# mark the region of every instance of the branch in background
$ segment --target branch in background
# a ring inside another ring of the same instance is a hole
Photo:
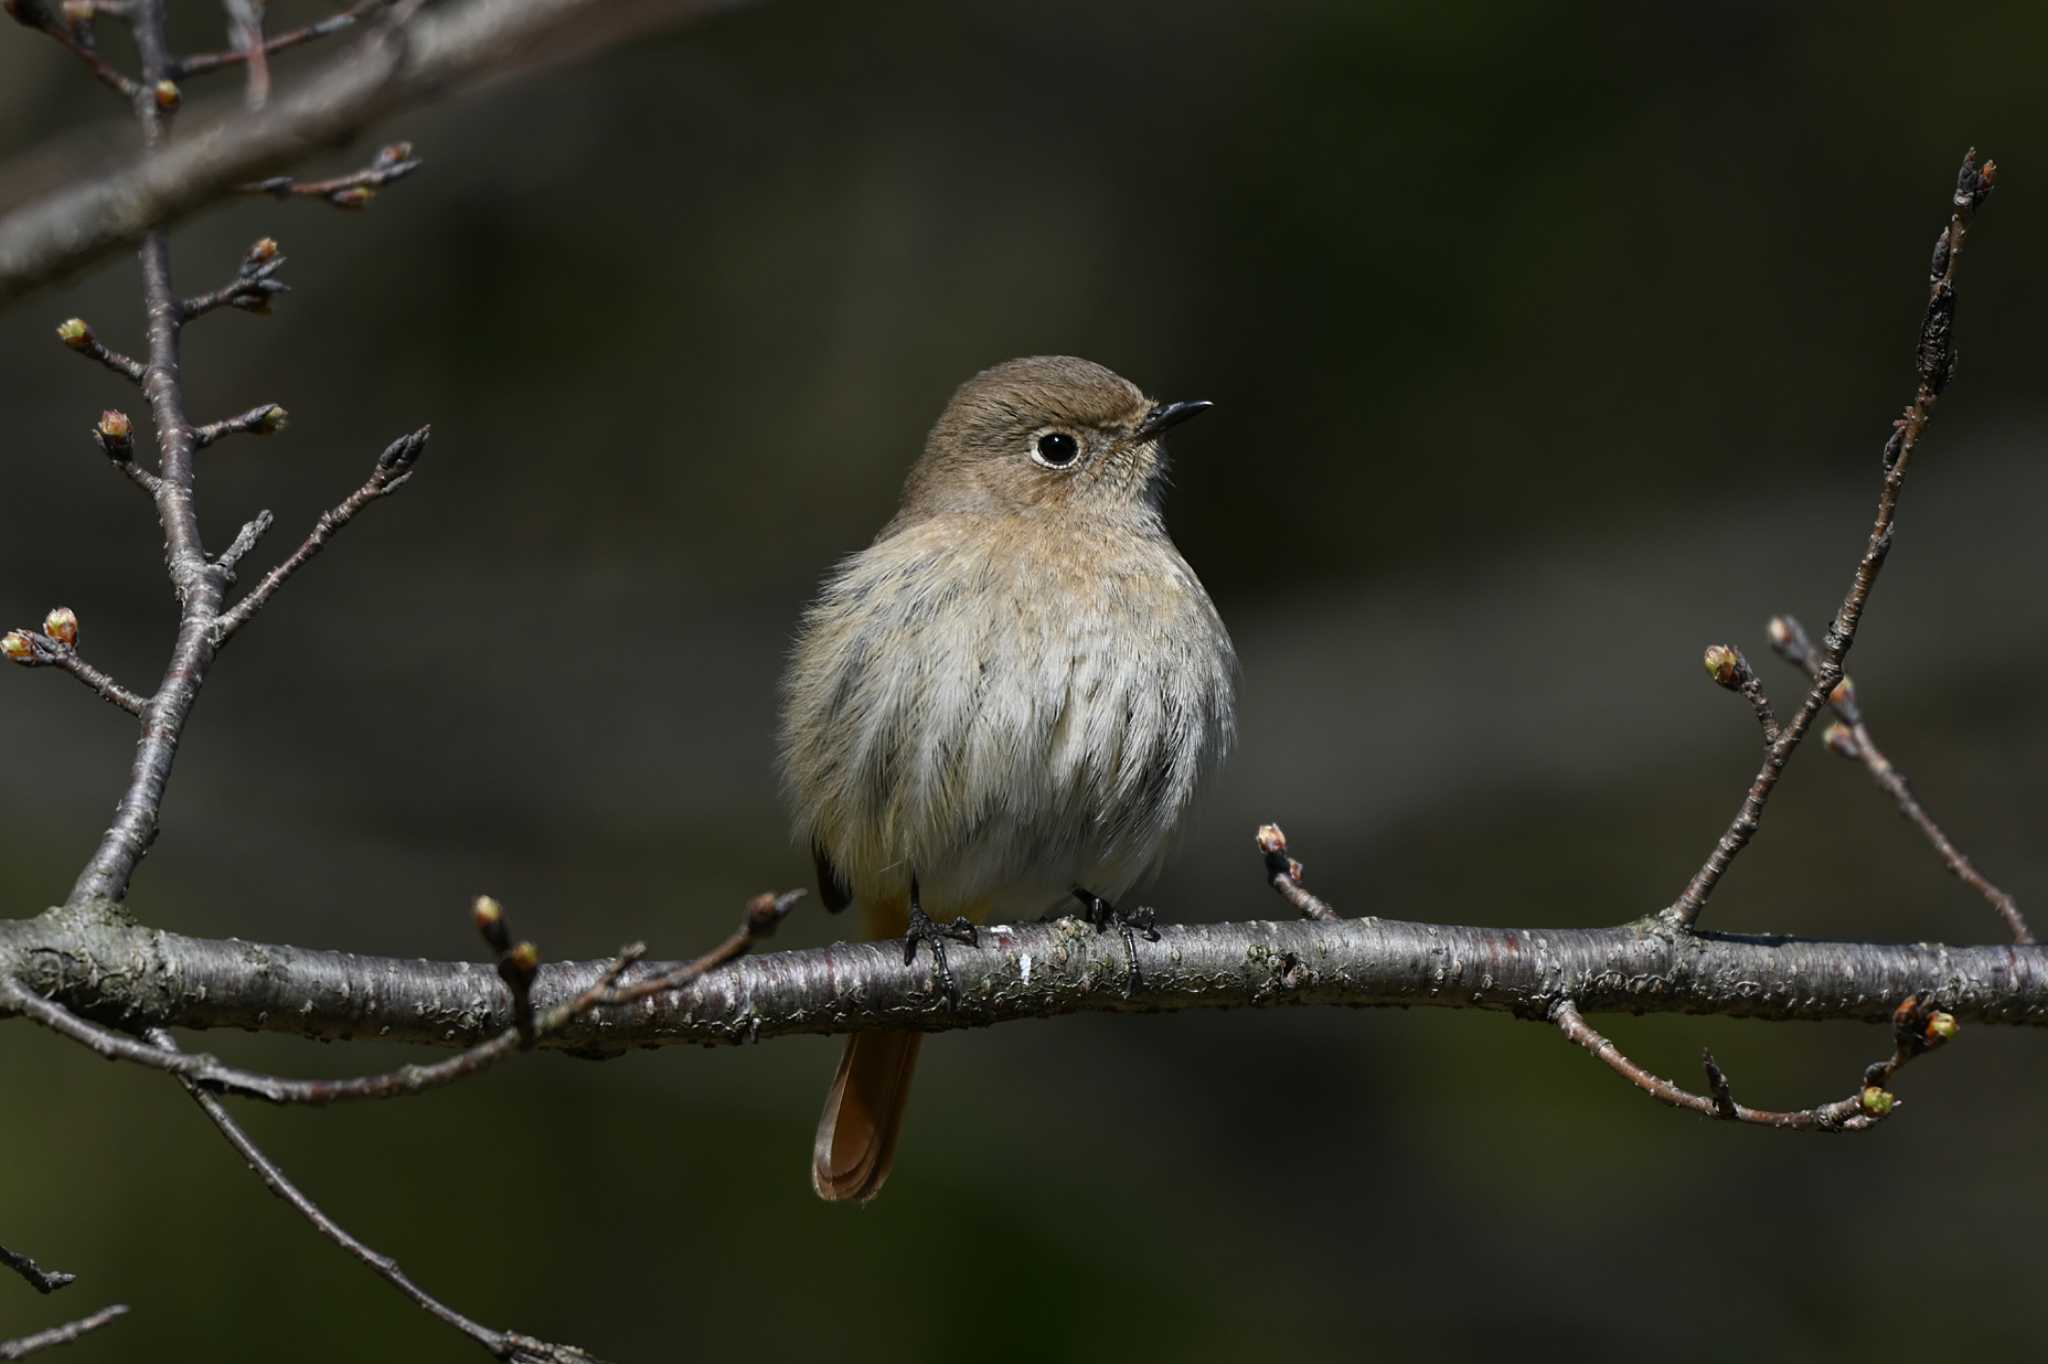
[[[219,199],[247,181],[263,177],[340,143],[377,120],[478,82],[579,56],[664,24],[676,24],[733,7],[739,0],[470,0],[422,15],[395,37],[372,37],[337,59],[290,98],[275,98],[266,109],[190,129],[160,155],[144,156],[92,181],[57,191],[0,219],[0,307],[47,279],[65,274]]]
[[[71,6],[56,7],[52,0],[5,0],[4,10],[23,26],[43,32],[85,65],[97,80],[125,100],[137,101],[142,93],[141,84],[122,73],[96,51],[92,43],[91,22],[99,11],[96,6],[86,5],[74,19]]]
[[[0,1361],[12,1361],[22,1359],[46,1349],[69,1344],[125,1315],[128,1309],[125,1305],[110,1305],[84,1318],[28,1336],[0,1342]]]
[[[351,521],[364,506],[398,490],[410,478],[429,440],[432,427],[426,427],[394,441],[380,454],[369,479],[339,505],[321,515],[312,531],[293,553],[271,570],[242,600],[211,624],[213,649],[221,647],[268,603],[277,590],[293,575],[320,553],[330,539]]]
[[[378,190],[411,174],[424,163],[412,155],[412,143],[400,142],[384,146],[367,167],[343,176],[320,180],[300,180],[282,175],[235,187],[239,193],[264,194],[282,200],[293,198],[321,198],[337,208],[359,210],[368,206]]]
[[[1823,735],[1831,751],[1863,763],[1875,782],[1893,798],[1903,815],[1921,831],[1949,871],[1979,894],[1996,910],[2018,944],[2035,942],[2014,898],[1985,877],[1945,833],[1912,791],[1907,780],[1876,745],[1860,707],[1853,682],[1846,675],[1830,690],[1830,704],[1839,721]],[[1773,648],[1781,657],[1810,676],[1817,676],[1819,662],[1805,630],[1795,618],[1786,615],[1773,618],[1767,627]]]
[[[79,626],[76,614],[66,607],[58,607],[47,613],[42,632],[15,629],[0,637],[0,657],[23,667],[56,667],[74,677],[107,702],[133,715],[140,716],[148,700],[121,686],[108,675],[84,661],[76,651]]]
[[[600,1364],[593,1357],[574,1347],[553,1344],[516,1333],[491,1330],[447,1306],[415,1284],[393,1259],[378,1252],[349,1233],[300,1191],[227,1112],[222,1104],[190,1077],[180,1075],[180,1081],[196,1103],[270,1191],[298,1212],[321,1234],[398,1289],[427,1313],[477,1342],[495,1358],[529,1364]],[[148,1033],[150,1043],[169,1054],[179,1053],[169,1033],[155,1028]]]
[[[1677,900],[1663,913],[1667,922],[1681,929],[1692,929],[1721,876],[1757,831],[1774,786],[1808,728],[1843,675],[1843,661],[1852,647],[1860,619],[1891,545],[1896,510],[1905,472],[1934,406],[1953,372],[1954,272],[1975,210],[1991,192],[1997,175],[1995,162],[1978,163],[1974,147],[1964,157],[1953,196],[1950,220],[1938,238],[1930,270],[1929,296],[1916,353],[1918,383],[1914,399],[1896,421],[1883,453],[1884,470],[1875,520],[1850,587],[1818,651],[1812,684],[1800,708],[1778,733],[1732,822]]]
[[[1290,856],[1286,836],[1278,824],[1269,823],[1259,827],[1254,838],[1262,855],[1269,885],[1288,903],[1307,919],[1326,922],[1336,921],[1342,917],[1326,903],[1308,891],[1303,883],[1304,867]]]
[[[1866,1068],[1858,1092],[1844,1099],[1802,1110],[1778,1111],[1752,1109],[1735,1101],[1727,1077],[1708,1050],[1702,1054],[1711,1095],[1695,1094],[1642,1068],[1586,1023],[1570,999],[1559,1000],[1551,1011],[1550,1020],[1567,1037],[1661,1103],[1714,1118],[1786,1130],[1851,1133],[1872,1128],[1897,1110],[1901,1102],[1885,1086],[1906,1062],[1954,1038],[1960,1028],[1953,1015],[1933,1008],[1929,996],[1914,993],[1902,1001],[1893,1014],[1894,1046],[1893,1055]]]
[[[75,1282],[76,1276],[63,1271],[43,1270],[33,1258],[0,1245],[0,1266],[15,1272],[40,1293],[47,1295]]]
[[[374,11],[388,6],[392,0],[361,0],[347,9],[323,19],[260,41],[260,45],[240,46],[232,50],[189,55],[174,62],[174,75],[179,78],[207,74],[238,64],[254,63],[270,55],[319,39],[348,31]]]

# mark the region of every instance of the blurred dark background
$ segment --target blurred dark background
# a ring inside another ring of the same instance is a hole
[[[477,954],[464,907],[487,888],[551,957],[602,956],[632,937],[683,956],[727,930],[745,894],[804,882],[772,775],[774,687],[794,619],[823,569],[880,525],[927,425],[960,378],[1008,355],[1069,350],[1219,411],[1181,436],[1170,518],[1243,653],[1242,743],[1151,900],[1173,919],[1274,917],[1250,833],[1280,819],[1321,891],[1349,913],[1529,925],[1617,923],[1669,900],[1730,815],[1756,760],[1751,718],[1700,675],[1700,648],[1733,641],[1771,668],[1760,627],[1775,610],[1824,626],[1869,526],[1886,423],[1908,396],[1924,269],[1961,151],[1975,142],[2006,172],[1960,268],[1960,370],[1923,448],[1853,669],[1879,739],[1969,851],[2041,919],[2044,606],[2038,568],[2048,117],[2039,89],[2048,13],[2030,3],[1503,7],[1460,4],[767,4],[395,122],[314,169],[347,169],[402,135],[428,163],[361,216],[256,200],[214,212],[173,239],[184,292],[224,282],[250,239],[278,236],[294,290],[271,318],[218,316],[188,334],[189,396],[200,420],[279,400],[292,429],[203,455],[209,540],[271,506],[276,556],[404,429],[435,424],[421,477],[360,521],[223,659],[196,714],[135,909],[177,931],[441,957]],[[465,1313],[622,1357],[1058,1359],[1574,1355],[1683,1358],[2036,1353],[2044,1042],[1984,1027],[1901,1080],[1909,1111],[1871,1136],[1836,1140],[1721,1127],[1659,1109],[1544,1029],[1490,1014],[1307,1011],[1051,1022],[936,1040],[889,1193],[863,1213],[816,1202],[805,1160],[837,1040],[584,1063],[546,1055],[404,1105],[245,1115],[312,1195]],[[122,1300],[136,1312],[64,1359],[465,1359],[472,1353],[269,1199],[181,1093],[20,1025],[0,1051],[0,1238],[82,1278],[59,1300],[0,1283],[0,1336]],[[173,620],[152,517],[85,437],[100,408],[139,400],[50,337],[68,314],[139,350],[138,271],[120,258],[0,316],[0,615],[27,625],[59,601],[79,611],[87,656],[139,688],[156,678]],[[1714,928],[1995,942],[1993,914],[1943,871],[1860,770],[1813,747],[1708,913]],[[132,730],[64,678],[0,676],[10,913],[61,900],[120,789]],[[1839,1096],[1888,1044],[1875,1028],[1596,1018],[1644,1062],[1691,1082],[1710,1043],[1749,1102],[1790,1106]],[[0,32],[5,151],[120,144],[121,112],[51,44]],[[290,1072],[360,1072],[405,1053],[217,1034],[202,1045]],[[218,8],[179,4],[183,47],[219,45]],[[825,942],[848,926],[805,908],[776,945]],[[321,11],[277,0],[273,29]],[[280,59],[285,86],[326,57]]]

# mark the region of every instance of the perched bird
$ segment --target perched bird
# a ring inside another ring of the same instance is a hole
[[[804,618],[784,684],[780,756],[799,840],[813,851],[823,901],[834,911],[858,902],[874,936],[904,936],[906,964],[927,943],[938,984],[952,994],[945,942],[975,942],[975,919],[1041,916],[1080,897],[1099,927],[1151,928],[1112,903],[1158,863],[1202,776],[1224,755],[1233,735],[1234,652],[1224,626],[1197,577],[1170,540],[1160,513],[1167,468],[1159,437],[1211,404],[1154,401],[1106,367],[1073,357],[1028,357],[991,367],[962,384],[939,419],[905,484],[900,509],[871,545],[838,565]],[[849,1038],[815,1136],[813,1185],[826,1200],[872,1199],[889,1174],[922,1033],[872,1030]]]

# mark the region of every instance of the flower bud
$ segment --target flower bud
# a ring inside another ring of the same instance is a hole
[[[289,423],[289,415],[286,409],[280,405],[272,404],[266,409],[254,428],[254,433],[266,435],[284,431]]]
[[[31,641],[21,631],[11,631],[0,638],[0,655],[18,664],[27,664],[31,662],[34,650]]]
[[[488,945],[496,952],[502,954],[510,949],[502,907],[496,899],[488,895],[479,895],[473,903],[472,912],[475,926]]]
[[[84,320],[75,317],[65,320],[56,330],[56,335],[63,344],[75,350],[83,350],[89,347],[94,338],[91,328]]]
[[[1852,728],[1837,722],[1829,725],[1823,735],[1823,740],[1830,751],[1841,757],[1854,760],[1862,757],[1859,744]]]
[[[1959,1034],[1960,1026],[1954,1015],[1944,1011],[1937,1011],[1931,1015],[1926,1026],[1926,1038],[1930,1045],[1935,1045],[1952,1039]]]
[[[521,975],[529,978],[535,974],[541,959],[540,951],[532,941],[522,941],[512,948],[505,959]]]
[[[69,608],[60,606],[51,610],[46,616],[43,626],[43,633],[66,647],[76,646],[79,630],[77,615]]]
[[[1860,1097],[1860,1104],[1864,1112],[1875,1117],[1882,1117],[1888,1115],[1896,1105],[1896,1096],[1880,1086],[1870,1085],[1863,1090]]]
[[[375,190],[367,186],[353,186],[332,192],[328,200],[337,207],[350,210],[359,210],[365,208],[375,196]]]
[[[161,79],[155,85],[153,91],[154,101],[159,110],[166,113],[175,112],[182,104],[182,94],[176,83],[168,79]]]
[[[61,13],[66,24],[75,29],[90,25],[94,20],[96,11],[93,0],[63,0]]]
[[[267,236],[254,242],[246,254],[246,260],[253,264],[267,263],[278,255],[280,249],[276,239]]]
[[[133,457],[132,423],[126,414],[118,410],[105,410],[93,433],[103,451],[111,458],[124,464]]]
[[[413,145],[408,141],[401,141],[384,146],[377,154],[372,164],[376,168],[382,168],[411,159],[413,154]]]
[[[1714,645],[1706,649],[1703,656],[1703,662],[1708,675],[1719,685],[1725,688],[1734,689],[1741,687],[1747,669],[1739,652],[1727,645]]]

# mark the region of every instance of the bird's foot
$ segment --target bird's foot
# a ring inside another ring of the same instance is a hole
[[[934,972],[938,983],[951,1003],[958,1004],[959,994],[947,960],[945,944],[949,939],[978,947],[978,933],[974,924],[964,917],[957,917],[949,924],[939,924],[914,903],[910,912],[909,928],[904,937],[903,960],[906,967],[913,963],[920,943],[929,946],[934,964]]]
[[[1141,983],[1135,940],[1141,932],[1148,941],[1159,941],[1160,936],[1156,929],[1156,911],[1150,908],[1122,909],[1085,888],[1076,887],[1072,893],[1083,907],[1083,917],[1101,933],[1113,926],[1120,930],[1126,950],[1127,971],[1126,995],[1135,994]]]

